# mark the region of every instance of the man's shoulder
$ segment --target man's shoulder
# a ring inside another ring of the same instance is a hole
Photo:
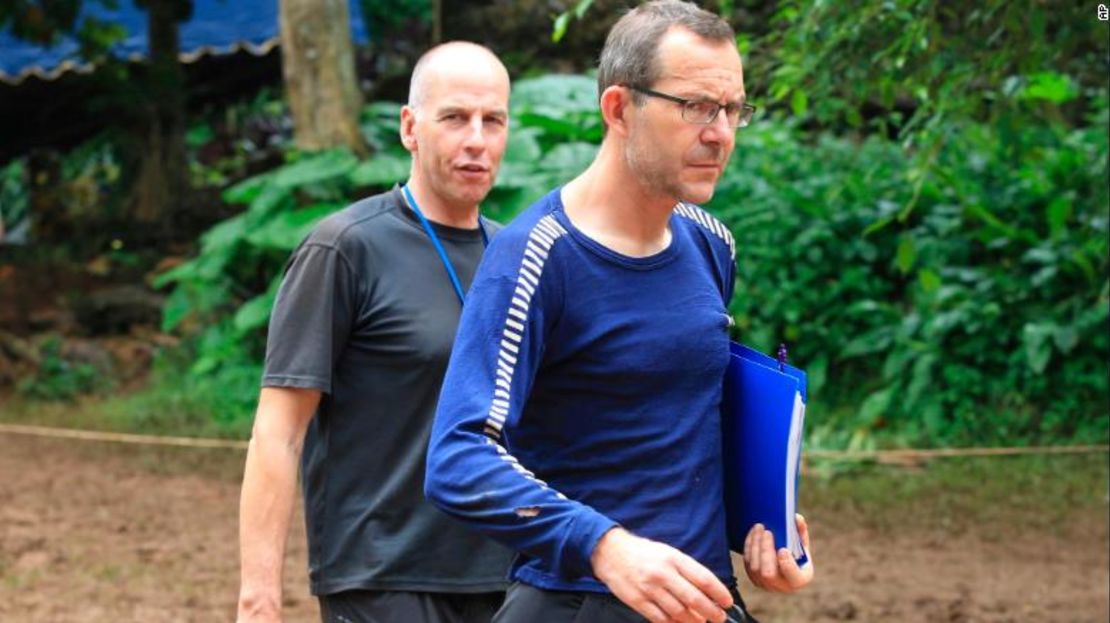
[[[335,248],[342,248],[350,244],[369,241],[391,221],[382,217],[396,210],[398,206],[394,194],[390,191],[361,199],[326,217],[317,224],[306,238],[304,244],[324,246]]]
[[[544,266],[550,264],[550,257],[555,254],[558,239],[567,233],[554,214],[559,206],[556,190],[542,197],[516,216],[491,238],[490,243],[483,256],[482,265],[479,271],[484,279],[495,276],[516,279],[521,269],[526,269],[537,282]]]
[[[679,218],[680,222],[685,223],[688,227],[701,232],[724,252],[727,252],[730,260],[735,260],[735,241],[733,235],[725,224],[701,207],[689,202],[679,202],[675,207],[674,212]]]

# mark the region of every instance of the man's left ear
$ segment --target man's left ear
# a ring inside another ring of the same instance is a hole
[[[626,116],[629,106],[634,105],[631,89],[623,86],[613,85],[605,89],[601,95],[599,103],[604,122],[610,132],[615,131],[619,134],[626,134],[627,122]]]

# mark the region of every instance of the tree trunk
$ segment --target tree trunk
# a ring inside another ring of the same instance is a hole
[[[184,133],[184,75],[178,59],[179,43],[178,24],[183,8],[180,0],[148,0],[148,40],[150,59],[149,70],[145,75],[144,131],[145,135],[139,175],[134,191],[133,215],[139,223],[158,225],[167,230],[188,189]]]
[[[280,0],[280,29],[284,82],[293,118],[295,142],[300,149],[313,150],[345,146],[360,155],[366,155],[369,150],[358,124],[361,97],[357,86],[347,0]]]

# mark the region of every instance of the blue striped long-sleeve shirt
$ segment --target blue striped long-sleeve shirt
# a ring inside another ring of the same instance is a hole
[[[663,252],[644,258],[622,256],[580,233],[566,217],[557,188],[527,210],[495,237],[484,256],[467,296],[431,435],[425,493],[442,510],[520,552],[511,577],[545,589],[605,591],[593,575],[588,559],[601,536],[615,525],[682,550],[729,583],[732,579],[724,521],[719,413],[722,379],[728,361],[727,308],[735,273],[733,239],[725,227],[695,205],[679,204],[669,222],[673,241]]]

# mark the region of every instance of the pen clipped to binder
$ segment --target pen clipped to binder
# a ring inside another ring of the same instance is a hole
[[[773,532],[776,549],[787,548],[800,566],[809,560],[800,540],[795,521],[798,476],[807,396],[805,372],[787,364],[785,346],[780,346],[777,359],[732,341],[730,345],[730,363],[726,373],[722,406],[722,422],[726,519],[730,548],[742,552],[744,541],[751,527],[758,522]]]

